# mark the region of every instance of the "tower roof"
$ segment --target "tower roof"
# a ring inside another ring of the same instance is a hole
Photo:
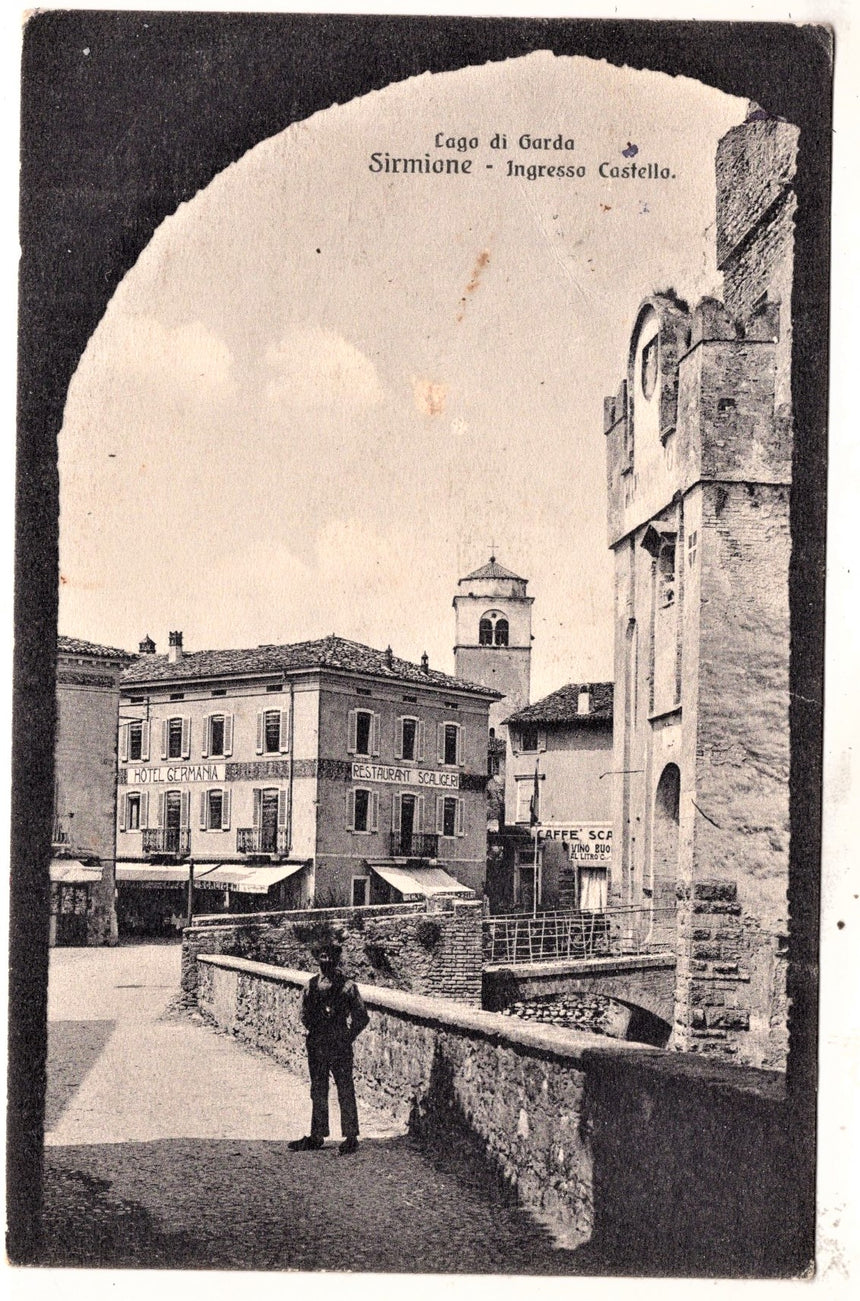
[[[459,580],[459,583],[475,580],[490,579],[505,579],[523,582],[528,581],[497,563],[495,556],[491,555],[489,562]]]

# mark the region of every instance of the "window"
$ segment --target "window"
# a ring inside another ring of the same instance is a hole
[[[141,797],[140,793],[129,793],[126,797],[126,829],[130,831],[135,831],[140,829],[141,825]]]
[[[376,832],[378,828],[379,800],[379,792],[358,788],[349,792],[348,799],[348,825],[350,830],[367,833]]]
[[[359,907],[366,906],[368,902],[369,890],[369,877],[352,877],[352,907]]]
[[[357,711],[356,718],[356,752],[365,755],[370,755],[371,751],[372,714],[366,711]]]
[[[520,747],[522,751],[531,752],[536,752],[539,748],[539,730],[537,726],[533,724],[527,724],[522,727],[520,734]]]
[[[465,803],[463,799],[450,796],[438,796],[436,806],[436,833],[445,837],[465,836]]]
[[[281,736],[281,725],[280,710],[266,710],[264,714],[264,749],[266,753],[274,753],[279,752]]]
[[[509,622],[499,610],[492,610],[485,613],[479,620],[479,646],[507,646],[509,642]]]
[[[533,778],[516,781],[516,815],[515,819],[517,823],[530,823],[531,817],[531,803],[534,792],[534,782]],[[539,816],[539,808],[535,811]]]
[[[223,792],[219,790],[212,790],[207,793],[207,823],[209,829],[221,829],[223,812]]]
[[[183,757],[183,722],[182,718],[172,718],[168,721],[167,728],[167,752],[166,757],[174,759]]]
[[[224,746],[225,736],[225,720],[223,715],[214,715],[210,719],[209,754],[213,756],[222,756],[225,752]]]
[[[129,760],[140,760],[142,756],[142,749],[143,727],[142,722],[129,723],[128,734],[128,756]]]
[[[658,335],[655,335],[649,342],[644,345],[641,356],[641,384],[643,396],[647,399],[651,399],[656,387],[658,364]]]
[[[456,765],[459,761],[459,754],[460,746],[459,742],[460,730],[459,724],[445,723],[443,729],[442,762],[446,765]]]
[[[500,760],[498,755],[494,754],[490,754],[488,757],[487,771],[489,776],[498,776],[500,771]]]
[[[688,565],[692,567],[695,563],[697,554],[697,530],[693,530],[688,536],[687,543],[688,561]]]
[[[659,552],[657,565],[658,587],[658,604],[662,607],[667,607],[673,605],[675,600],[675,542],[663,542]]]

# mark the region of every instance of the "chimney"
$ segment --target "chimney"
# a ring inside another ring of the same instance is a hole
[[[429,658],[426,651],[422,653],[421,662],[421,668],[423,672],[428,673],[429,671]]]
[[[590,713],[590,693],[587,687],[582,687],[578,693],[577,702],[577,714],[582,715],[586,715]]]
[[[393,666],[393,653],[392,648],[389,643],[384,653],[384,661],[387,668],[391,669]]]
[[[156,651],[156,644],[147,633],[143,640],[139,643],[139,653],[142,655],[155,655]]]
[[[171,631],[169,634],[169,640],[168,663],[174,664],[183,658],[183,635],[181,631]]]

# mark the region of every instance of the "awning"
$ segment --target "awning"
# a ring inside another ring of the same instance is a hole
[[[370,863],[369,868],[404,896],[405,901],[420,899],[437,895],[456,895],[472,897],[474,892],[459,882],[440,867],[413,868],[407,869],[385,863]]]
[[[187,864],[178,865],[126,864],[116,864],[116,879],[118,883],[145,885],[151,884],[178,885],[187,885],[190,870]]]
[[[52,859],[50,867],[50,880],[55,883],[82,884],[100,881],[102,877],[101,867],[86,866],[78,860],[66,859]]]
[[[298,872],[305,866],[305,860],[297,862],[289,862],[267,867],[256,867],[245,864],[224,864],[200,873],[195,873],[195,884],[199,884],[201,888],[231,889],[243,893],[267,893],[271,887]]]

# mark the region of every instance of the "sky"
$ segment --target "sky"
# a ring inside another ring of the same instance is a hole
[[[689,301],[720,290],[714,255],[714,154],[719,137],[744,118],[746,103],[693,81],[541,52],[517,60],[411,79],[300,122],[254,148],[164,222],[114,295],[70,386],[60,445],[60,632],[134,650],[147,632],[166,651],[168,630],[183,630],[185,650],[303,640],[335,632],[417,661],[426,649],[433,667],[452,672],[456,581],[490,557],[528,579],[533,608],[532,700],[570,681],[612,678],[612,566],[607,544],[603,397],[618,389],[637,307],[647,294],[671,286]],[[373,153],[396,157],[472,159],[470,174],[394,175],[369,170]],[[669,168],[671,180],[601,179],[598,165],[627,166],[634,163]],[[585,177],[508,177],[508,163],[586,168]],[[522,135],[574,141],[572,150],[520,148]],[[435,147],[441,141],[479,138],[478,148]],[[498,134],[507,137],[507,151],[488,147]]]

